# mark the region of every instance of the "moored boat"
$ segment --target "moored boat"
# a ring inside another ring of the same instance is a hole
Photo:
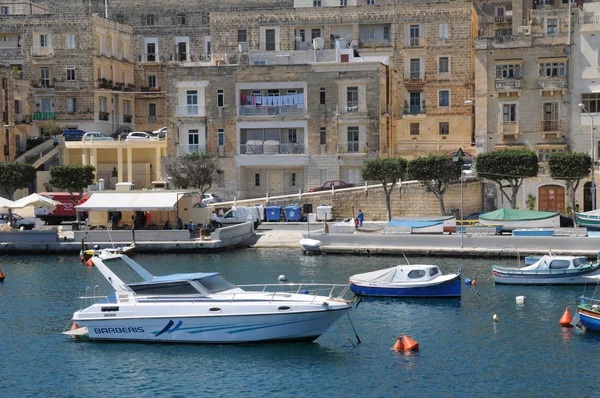
[[[516,268],[496,266],[492,266],[493,277],[496,284],[541,285],[569,285],[584,284],[589,282],[585,277],[600,275],[600,263],[586,262],[586,257],[576,256],[556,256],[552,254],[548,254],[543,256],[532,264],[521,268]]]
[[[592,229],[596,230],[600,229],[600,210],[593,210],[586,212],[580,212],[576,213],[576,219],[578,227],[587,227],[588,229]]]
[[[376,271],[354,275],[350,277],[350,290],[358,295],[369,296],[394,297],[461,297],[461,272],[444,276],[436,265],[399,265],[394,267]]]
[[[502,224],[502,231],[511,231],[515,229],[548,228],[560,227],[560,213],[556,212],[550,212],[523,210],[502,208],[497,210],[479,215],[480,224],[483,225],[494,224],[492,225]]]
[[[314,341],[351,308],[351,301],[343,298],[348,285],[301,284],[289,284],[236,286],[217,273],[186,273],[155,277],[126,255],[120,257],[142,278],[142,282],[124,283],[99,257],[95,256],[90,259],[110,284],[114,292],[105,297],[80,297],[81,309],[73,314],[72,321],[76,327],[63,334],[78,336],[85,335],[93,340],[204,343],[236,343],[282,341]],[[328,295],[319,295],[318,291],[327,291]],[[332,297],[335,289],[339,292],[338,297]]]

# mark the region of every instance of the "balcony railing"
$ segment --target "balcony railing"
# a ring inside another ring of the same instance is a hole
[[[359,110],[358,102],[352,101],[348,101],[346,104],[345,111],[350,113],[351,112],[358,112]]]
[[[406,115],[413,115],[426,114],[426,109],[425,105],[420,106],[418,105],[409,105],[404,107],[404,112],[402,112]]]
[[[521,90],[522,83],[521,79],[507,79],[503,80],[496,80],[495,83],[495,91],[500,91]]]
[[[161,88],[159,87],[153,87],[145,86],[141,86],[141,88],[140,88],[142,92],[157,92],[161,90]]]
[[[244,144],[240,144],[239,149],[239,153],[245,155],[267,155],[290,154],[305,154],[305,149],[304,144],[294,143],[280,143],[276,141],[271,142],[267,141],[248,141]]]
[[[29,115],[23,114],[15,114],[14,116],[14,120],[16,124],[25,124],[29,123],[31,119],[30,120]]]
[[[312,44],[311,42],[295,41],[295,44],[294,49],[297,51],[304,51],[311,50],[312,48]]]
[[[239,116],[263,116],[286,115],[301,115],[305,113],[305,109],[303,104],[297,104],[295,105],[269,106],[243,105],[239,105]]]
[[[567,77],[538,77],[538,90],[558,90],[567,88]]]
[[[391,46],[391,42],[389,38],[384,38],[382,35],[381,37],[369,38],[359,38],[359,48],[378,48],[389,47]]]
[[[340,153],[367,153],[368,151],[368,143],[364,142],[358,142],[354,141],[356,142],[350,142],[338,143],[337,146],[337,152]]]
[[[541,121],[541,130],[544,132],[551,132],[560,131],[561,124],[561,120],[545,120]]]
[[[98,113],[98,120],[104,121],[108,121],[109,119],[109,114],[108,112],[100,111]]]
[[[512,22],[512,16],[509,16],[505,15],[503,16],[495,16],[494,20],[495,20],[496,23],[511,22]]]
[[[509,121],[504,121],[503,123],[502,121],[502,126],[501,130],[503,134],[512,135],[518,134],[518,124],[517,122]]]
[[[408,47],[421,47],[421,44],[420,37],[411,37],[409,38]]]
[[[207,152],[207,148],[206,144],[201,144],[203,145],[197,144],[181,144],[177,145],[177,154],[180,155],[196,153],[205,153]]]
[[[32,49],[32,56],[35,57],[51,57],[54,55],[53,52],[53,47],[43,46],[33,46]]]
[[[143,63],[152,62],[160,62],[160,55],[157,53],[147,53],[143,54],[139,54],[139,59],[138,57],[139,62]]]
[[[19,58],[23,56],[22,49],[21,47],[13,48],[15,47],[8,48],[4,48],[0,47],[0,59],[7,58],[9,59],[14,58]]]
[[[204,106],[194,105],[186,105],[182,106],[176,106],[176,117],[203,117],[206,115]]]
[[[35,121],[46,120],[55,120],[56,116],[55,112],[33,112],[31,116],[31,120]]]
[[[424,84],[426,81],[426,75],[425,73],[415,72],[411,72],[404,75],[404,84]]]

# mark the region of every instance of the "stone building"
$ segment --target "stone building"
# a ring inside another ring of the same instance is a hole
[[[526,180],[519,198],[518,208],[527,208],[527,197],[534,197],[536,210],[565,211],[565,182],[550,179],[546,166],[549,153],[567,150],[570,144],[569,129],[569,33],[568,3],[545,1],[535,5],[528,1],[515,0],[511,2],[501,1],[477,2],[479,36],[475,41],[475,97],[473,102],[476,116],[476,141],[477,153],[517,148],[534,150],[538,153],[540,164],[539,178]],[[507,206],[503,201],[502,195],[497,195],[497,207]]]
[[[385,113],[391,104],[386,94],[393,74],[387,65],[377,60],[355,62],[350,50],[345,50],[350,62],[323,62],[312,64],[248,66],[171,67],[167,69],[167,107],[169,111],[168,145],[172,153],[209,152],[223,155],[224,178],[219,189],[228,196],[251,197],[298,192],[330,180],[338,179],[361,184],[360,170],[365,159],[378,158],[381,146],[380,132],[387,130]]]

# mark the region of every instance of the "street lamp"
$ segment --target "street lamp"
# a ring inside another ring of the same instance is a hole
[[[586,106],[582,103],[577,104],[582,110],[582,111],[586,112],[591,119],[591,150],[590,154],[591,160],[591,186],[592,206],[592,210],[596,210],[596,197],[594,177],[595,173],[594,151],[595,147],[594,130],[594,118],[585,107]]]
[[[464,151],[460,147],[453,158],[454,162],[460,166],[460,172],[461,194],[461,208],[460,212],[461,218],[461,231],[460,235],[461,239],[461,249],[464,247],[463,242],[465,226],[464,221],[464,172],[463,168],[464,160]]]

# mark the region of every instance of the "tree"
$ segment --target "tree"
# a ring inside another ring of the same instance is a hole
[[[575,199],[575,193],[580,183],[580,180],[589,176],[591,171],[591,159],[590,155],[583,153],[565,152],[551,153],[548,159],[549,173],[552,178],[565,181],[570,194],[570,198],[571,216],[576,226]]]
[[[36,178],[36,170],[32,165],[14,162],[0,162],[0,189],[6,196],[7,194],[9,200],[13,200],[15,191],[21,189],[28,187]]]
[[[364,181],[377,181],[382,184],[385,195],[388,221],[391,221],[391,205],[390,196],[397,182],[405,177],[406,172],[407,162],[404,158],[398,157],[394,158],[380,158],[364,162],[361,174]]]
[[[516,209],[517,194],[525,178],[537,177],[538,171],[538,157],[535,151],[527,150],[507,150],[505,151],[496,151],[479,154],[476,159],[475,168],[477,175],[480,179],[487,179],[496,183],[509,202],[512,209]],[[511,191],[510,197],[504,189],[503,181],[505,181],[510,185]]]
[[[460,166],[455,163],[451,157],[447,156],[442,156],[430,155],[426,157],[421,157],[411,160],[408,164],[408,171],[409,178],[417,180],[426,185],[429,191],[433,192],[438,199],[442,217],[446,215],[444,203],[444,195],[450,183],[457,181],[460,176],[461,171]]]
[[[81,199],[83,195],[83,190],[95,182],[95,168],[90,165],[64,165],[51,167],[49,184],[54,187],[70,193],[71,199],[74,205],[78,205],[74,195],[75,191],[79,193],[79,199]],[[77,221],[79,221],[79,212],[76,213]]]
[[[190,188],[198,188],[203,196],[219,179],[223,172],[220,168],[220,158],[218,154],[198,153],[192,153],[181,156],[170,156],[162,158],[162,167],[165,175],[172,178],[173,182],[176,187],[185,189]]]
[[[52,136],[61,135],[64,129],[64,127],[60,125],[54,120],[50,120],[47,124],[42,130],[42,135],[48,137]]]

